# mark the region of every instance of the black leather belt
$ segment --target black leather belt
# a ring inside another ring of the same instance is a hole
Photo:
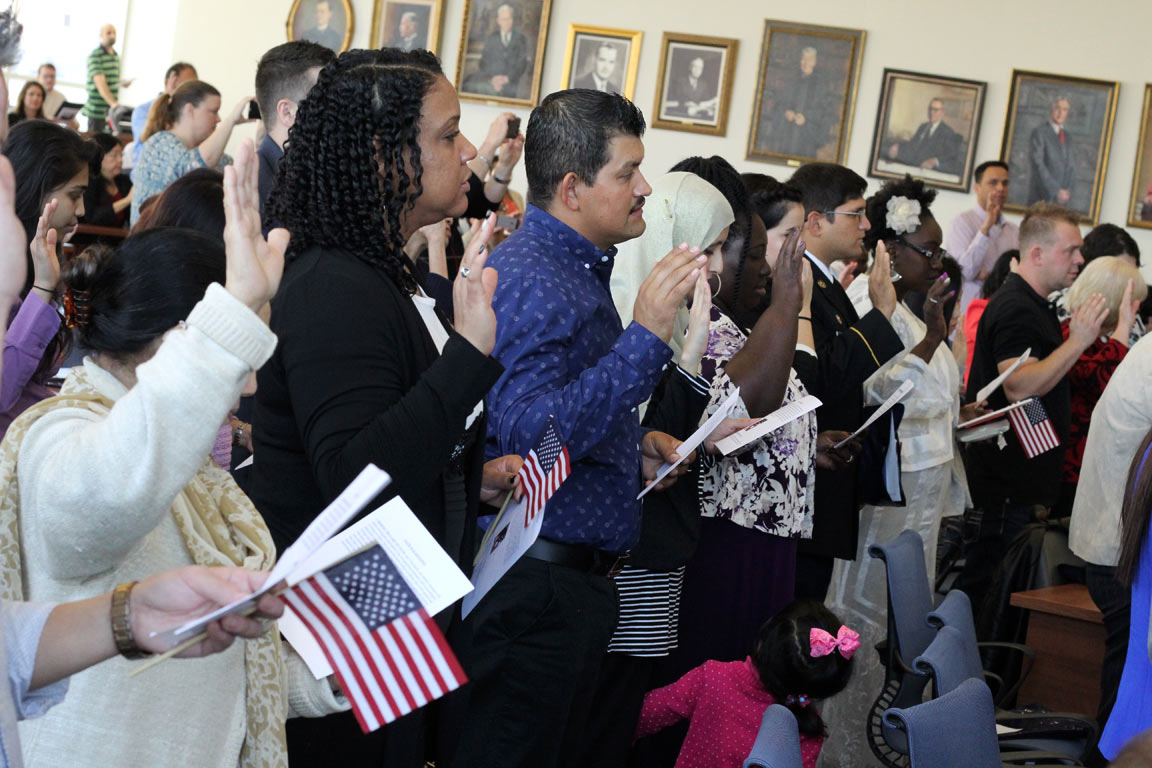
[[[563,566],[595,575],[612,577],[617,574],[629,555],[618,555],[597,550],[581,545],[562,543],[538,537],[525,553],[525,556]]]

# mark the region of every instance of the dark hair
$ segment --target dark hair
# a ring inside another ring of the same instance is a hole
[[[867,181],[858,174],[843,166],[831,163],[809,163],[798,168],[787,183],[801,191],[806,216],[813,211],[822,212],[830,222],[834,220],[834,215],[825,213],[848,201],[863,197],[867,187]]]
[[[15,211],[26,231],[26,243],[30,244],[49,194],[66,183],[91,164],[100,151],[97,145],[80,137],[76,132],[49,121],[29,120],[14,125],[0,151],[12,164],[16,181],[15,198]],[[28,272],[22,296],[32,288],[33,271],[29,252]]]
[[[768,230],[774,228],[786,214],[790,203],[802,203],[803,197],[799,189],[765,174],[755,173],[744,173],[741,177],[749,193],[751,206],[759,216]]]
[[[1126,253],[1134,258],[1138,267],[1140,263],[1140,251],[1137,243],[1125,229],[1113,224],[1105,223],[1097,226],[1084,236],[1081,251],[1086,265],[1096,258],[1103,256],[1118,256],[1122,253]]]
[[[1149,532],[1149,513],[1152,508],[1152,473],[1152,469],[1144,466],[1152,446],[1152,429],[1143,439],[1130,464],[1121,511],[1121,534],[1116,579],[1126,586],[1131,586],[1137,573],[1143,545]]]
[[[46,96],[46,92],[43,86],[37,80],[28,80],[20,90],[15,110],[15,114],[19,120],[34,118],[45,118],[43,100]],[[42,102],[39,115],[32,116],[27,114],[25,110],[24,99],[27,92],[31,88],[37,88],[41,91],[42,97]]]
[[[102,163],[105,156],[117,147],[123,147],[120,141],[117,137],[107,133],[96,133],[91,136],[90,141],[94,143],[98,148],[99,152],[94,153],[91,159],[89,171],[90,175],[90,185],[101,176]]]
[[[277,183],[265,208],[269,216],[292,232],[288,255],[291,260],[314,245],[346,250],[379,269],[408,291],[416,290],[412,278],[403,267],[402,251],[405,240],[400,218],[422,193],[419,121],[424,97],[440,75],[438,60],[426,51],[384,51],[349,51],[324,68],[308,97],[300,105],[277,173]]]
[[[174,63],[166,70],[164,79],[166,84],[168,79],[174,75],[178,75],[183,71],[187,69],[191,69],[195,71],[195,67],[190,63],[182,61],[179,61]]]
[[[550,205],[557,187],[568,173],[573,173],[586,184],[594,185],[598,172],[609,162],[609,141],[621,135],[642,138],[647,127],[642,113],[632,102],[618,94],[582,89],[569,89],[550,94],[531,113],[528,124],[524,152],[528,189],[528,201],[537,207],[546,208]]]
[[[215,169],[199,168],[181,176],[161,192],[142,203],[140,217],[132,230],[132,234],[162,227],[171,227],[195,230],[222,242],[225,223],[223,183],[223,174]]]
[[[226,261],[223,243],[197,231],[162,228],[131,235],[116,249],[98,245],[89,248],[66,265],[62,271],[61,282],[69,291],[88,291],[88,320],[77,328],[80,345],[85,349],[117,356],[128,356],[139,352],[187,317],[212,282],[225,283]]]
[[[852,672],[852,660],[844,658],[838,649],[825,656],[815,657],[811,655],[810,633],[813,628],[820,628],[836,638],[841,626],[841,620],[821,603],[810,600],[797,600],[784,608],[761,627],[752,655],[752,661],[759,674],[761,683],[777,702],[789,708],[796,717],[800,733],[811,736],[824,736],[825,730],[819,711],[808,702],[789,701],[789,697],[804,696],[823,700],[845,689]],[[868,650],[862,647],[857,652]]]
[[[975,182],[980,183],[986,170],[990,168],[1001,168],[1006,172],[1010,172],[1009,164],[1001,160],[990,160],[982,163],[977,166],[974,172],[974,178]]]
[[[255,94],[264,122],[270,125],[276,122],[276,104],[282,99],[288,99],[298,104],[306,97],[314,82],[308,75],[309,70],[317,67],[324,68],[336,58],[331,49],[310,41],[298,40],[278,45],[265,52],[258,63],[255,78]]]
[[[756,215],[752,205],[749,192],[740,175],[730,163],[722,157],[714,156],[707,158],[692,156],[679,162],[671,168],[669,172],[685,172],[695,174],[719,190],[728,202],[734,212],[734,221],[724,245],[725,249],[736,237],[743,237],[743,246],[740,254],[734,279],[732,296],[738,298],[740,294],[740,282],[747,254],[747,249],[751,236],[752,216]]]
[[[891,180],[882,185],[878,192],[866,200],[866,214],[871,225],[870,229],[864,233],[863,246],[869,252],[874,252],[878,242],[896,239],[902,236],[892,230],[887,223],[887,206],[889,201],[895,197],[904,197],[920,203],[920,227],[928,218],[933,218],[930,207],[936,196],[936,190],[928,188],[922,180],[914,179],[908,174],[903,179]]]
[[[1010,264],[1014,258],[1019,263],[1020,253],[1018,249],[1009,249],[1000,255],[981,286],[981,298],[989,299],[1000,288],[1011,271]]]
[[[220,92],[213,86],[200,80],[192,80],[181,84],[173,94],[161,93],[154,101],[149,111],[145,127],[141,135],[140,142],[146,142],[153,134],[170,129],[178,120],[185,105],[199,106],[207,96],[220,97]]]

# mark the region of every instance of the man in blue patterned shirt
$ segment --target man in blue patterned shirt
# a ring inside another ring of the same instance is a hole
[[[473,685],[454,767],[568,766],[581,756],[577,745],[590,708],[599,667],[617,621],[617,599],[608,572],[639,536],[641,507],[636,500],[643,478],[651,479],[662,462],[674,455],[678,442],[669,435],[640,429],[637,406],[649,398],[672,354],[669,345],[675,313],[707,263],[697,248],[679,247],[663,258],[640,289],[631,324],[623,330],[608,287],[617,245],[644,232],[643,203],[651,190],[639,169],[643,156],[644,117],[632,103],[617,94],[571,89],[549,95],[530,116],[525,147],[529,205],[522,227],[495,250],[489,262],[501,275],[493,303],[499,324],[493,356],[507,369],[489,394],[488,452],[527,454],[550,415],[554,416],[573,463],[572,473],[545,507],[541,537],[468,616],[473,638],[465,663]]]

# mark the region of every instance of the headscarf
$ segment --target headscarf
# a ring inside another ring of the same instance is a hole
[[[683,172],[672,172],[656,180],[644,208],[646,229],[640,238],[622,245],[617,254],[610,285],[613,298],[624,326],[628,326],[633,318],[633,307],[641,285],[659,260],[675,247],[684,242],[703,249],[712,244],[723,230],[734,222],[733,209],[720,191],[697,175]],[[688,323],[688,310],[682,305],[678,312],[670,344],[678,360]]]

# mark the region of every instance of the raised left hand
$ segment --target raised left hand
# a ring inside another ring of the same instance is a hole
[[[677,450],[682,442],[668,434],[657,431],[646,432],[641,445],[642,475],[646,486],[651,485],[663,464],[675,462],[681,458]],[[696,457],[693,451],[686,459],[655,486],[654,490],[663,490],[674,484],[677,478],[688,471],[690,463]]]
[[[151,633],[170,630],[253,593],[263,586],[268,574],[237,567],[219,567],[189,566],[153,575],[139,582],[131,592],[131,625],[134,638],[140,648],[154,653],[168,650]],[[276,619],[283,613],[285,603],[278,597],[266,593],[257,604],[257,612],[249,616],[229,615],[210,623],[206,628],[208,638],[180,653],[178,657],[199,657],[219,652],[229,647],[235,637],[256,638],[266,631],[261,619]]]
[[[518,474],[524,462],[523,457],[516,455],[505,455],[484,463],[481,488],[479,496],[481,501],[485,503],[491,503],[500,499],[507,492],[512,491],[515,500],[519,501],[524,493],[524,489],[518,480]]]

